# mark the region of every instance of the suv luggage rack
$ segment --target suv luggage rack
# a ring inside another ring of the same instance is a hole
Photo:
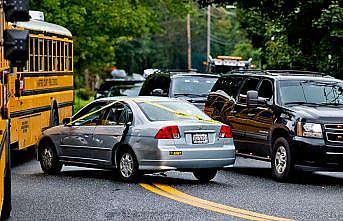
[[[245,70],[235,70],[229,73],[246,73],[244,72],[260,74],[273,75],[275,76],[280,75],[301,76],[304,75],[316,77],[324,77],[331,78],[333,77],[329,75],[324,73],[318,72],[309,71],[299,70],[264,70],[252,69],[249,69]]]

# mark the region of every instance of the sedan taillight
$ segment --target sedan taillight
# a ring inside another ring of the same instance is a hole
[[[161,128],[155,136],[155,139],[178,139],[180,138],[180,134],[178,126],[169,126]]]
[[[220,129],[219,137],[222,138],[232,138],[232,132],[231,127],[226,125],[222,125]]]

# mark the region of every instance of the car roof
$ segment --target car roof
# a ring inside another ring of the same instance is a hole
[[[163,97],[153,96],[141,96],[131,97],[123,96],[119,96],[117,97],[108,97],[99,99],[96,101],[124,101],[141,102],[156,102],[171,101],[169,102],[178,101],[183,101],[184,103],[184,100],[176,98]]]
[[[267,70],[265,71],[257,70],[251,71],[253,70],[250,70],[246,71],[233,71],[229,73],[222,75],[224,77],[236,76],[249,77],[258,77],[269,78],[279,80],[294,80],[298,81],[300,80],[309,81],[313,80],[320,81],[342,81],[326,74],[317,72],[298,71],[290,70],[292,71],[287,70],[281,71],[283,70],[276,70],[278,71],[270,70],[272,71]]]
[[[213,74],[196,73],[176,73],[178,74],[174,74],[170,77],[172,78],[185,77],[203,77],[218,78],[221,76]]]
[[[195,72],[177,71],[176,72],[162,71],[160,72],[156,72],[151,75],[164,75],[172,77],[170,78],[185,77],[206,77],[219,78],[220,76],[221,75],[213,74],[201,73]]]

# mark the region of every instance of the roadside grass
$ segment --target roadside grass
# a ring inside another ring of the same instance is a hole
[[[74,99],[73,112],[74,114],[83,107],[89,103],[94,100],[94,96],[89,96],[89,98],[90,99],[86,100],[82,98],[81,97],[79,92],[78,94],[76,90],[74,94]]]

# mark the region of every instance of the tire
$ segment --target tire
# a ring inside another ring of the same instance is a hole
[[[289,143],[284,137],[279,137],[274,141],[273,146],[273,152],[271,162],[272,175],[274,179],[280,182],[283,182],[289,180],[294,171],[294,164],[292,154]]]
[[[211,180],[216,176],[217,172],[217,170],[215,169],[201,169],[193,171],[193,175],[201,182],[206,183],[204,182],[209,182]]]
[[[54,146],[49,142],[44,142],[42,146],[39,149],[39,159],[41,167],[44,173],[51,174],[57,174],[61,171],[63,164],[61,163],[60,162],[58,158],[57,153]]]
[[[126,182],[134,182],[138,180],[139,174],[138,167],[138,162],[136,157],[134,153],[131,149],[127,148],[119,151],[117,157],[117,168],[118,174],[121,179],[122,180]]]

